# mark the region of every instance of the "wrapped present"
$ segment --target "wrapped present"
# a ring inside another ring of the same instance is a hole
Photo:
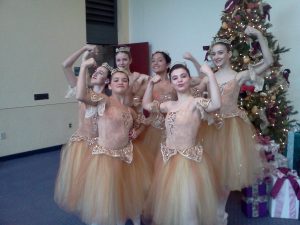
[[[243,196],[242,199],[241,208],[244,214],[248,217],[263,217],[268,215],[268,197],[266,194],[265,196],[261,196],[248,198]]]
[[[290,131],[289,130],[288,135],[287,152],[288,166],[290,169],[294,169],[295,170],[300,174],[300,132],[298,131]]]
[[[280,147],[281,146],[274,141],[275,140],[270,140],[269,138],[265,137],[258,140],[259,142],[256,147],[260,153],[262,160],[264,171],[264,176],[267,177],[271,175],[278,167],[288,167],[288,162],[286,157],[278,152]]]
[[[248,187],[242,189],[242,195],[247,198],[255,198],[259,196],[263,196],[267,195],[267,186],[265,181],[261,180],[256,180],[258,181],[254,184]]]
[[[242,189],[242,197],[241,208],[244,214],[248,217],[262,217],[267,215],[268,213],[267,209],[268,209],[267,205],[268,203],[267,184],[265,180],[258,179],[254,184],[248,187]]]
[[[295,171],[285,168],[280,167],[276,170],[276,174],[272,175],[271,179],[272,181],[272,189],[270,193],[271,197],[269,201],[269,211],[271,217],[283,218],[298,219],[299,217],[299,210],[300,188],[300,180]]]

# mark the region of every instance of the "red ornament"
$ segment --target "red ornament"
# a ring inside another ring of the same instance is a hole
[[[240,91],[240,93],[247,92],[253,93],[255,88],[254,86],[250,85],[251,86],[246,85],[242,85]]]

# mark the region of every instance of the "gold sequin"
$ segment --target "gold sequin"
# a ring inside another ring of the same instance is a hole
[[[203,153],[203,147],[200,145],[199,144],[195,146],[184,149],[180,149],[172,148],[167,147],[166,145],[162,143],[161,146],[161,152],[163,157],[163,161],[166,162],[173,156],[177,154],[178,153],[187,158],[193,160],[197,162],[201,162],[202,157]]]
[[[92,154],[95,155],[100,154],[104,154],[113,157],[119,158],[123,161],[129,164],[132,162],[133,158],[133,146],[131,142],[129,142],[125,147],[118,149],[109,149],[104,147],[97,144],[96,145],[92,147]]]

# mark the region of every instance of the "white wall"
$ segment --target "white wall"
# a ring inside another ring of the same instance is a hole
[[[215,0],[211,1],[201,0],[191,0],[187,1],[183,0],[129,0],[129,42],[138,42],[149,41],[153,51],[158,50],[164,50],[170,53],[173,63],[183,61],[182,54],[186,51],[190,51],[202,62],[205,54],[202,50],[202,45],[210,45],[212,38],[220,28],[222,11],[227,0]],[[282,46],[293,49],[290,52],[283,54],[280,62],[285,66],[282,68],[288,68],[292,70],[290,81],[289,97],[296,110],[300,111],[300,101],[295,100],[297,99],[300,83],[300,70],[297,53],[300,53],[300,47],[299,43],[300,37],[300,28],[299,24],[300,18],[300,7],[299,0],[287,0],[283,1],[273,0],[266,0],[272,7],[270,12],[271,16],[271,24],[273,24],[271,31]],[[300,121],[300,113],[295,117]],[[192,72],[195,72],[194,67],[190,66]]]
[[[118,22],[118,43],[120,44],[125,43],[129,43],[129,0],[118,0],[117,2],[118,10],[117,8],[118,19],[117,24]]]
[[[54,0],[50,1],[44,0],[1,0],[0,5],[0,25],[1,29],[0,44],[0,133],[5,133],[6,138],[0,141],[0,156],[48,147],[65,143],[73,132],[77,122],[77,103],[73,100],[64,99],[67,83],[61,70],[61,63],[66,57],[85,43],[85,3],[81,0]],[[34,93],[49,93],[49,100],[34,101]],[[68,126],[69,122],[73,124],[72,130]]]

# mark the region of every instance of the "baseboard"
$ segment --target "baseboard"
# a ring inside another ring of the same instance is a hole
[[[62,145],[56,145],[58,146],[54,146],[40,149],[24,152],[11,155],[5,156],[0,157],[0,161],[3,161],[15,159],[23,157],[32,156],[30,155],[45,153],[47,152],[60,150],[62,147]]]

